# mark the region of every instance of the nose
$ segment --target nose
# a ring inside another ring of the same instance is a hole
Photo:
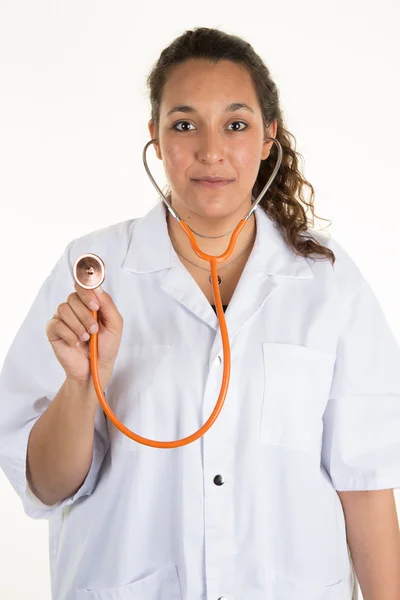
[[[197,152],[197,157],[199,161],[209,164],[214,164],[221,161],[224,157],[225,150],[224,149],[224,143],[220,132],[208,130],[209,131],[204,132],[199,139],[199,146]]]

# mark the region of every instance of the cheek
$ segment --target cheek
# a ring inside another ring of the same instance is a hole
[[[181,146],[183,145],[176,143],[178,144],[168,144],[168,146],[163,149],[163,158],[165,169],[170,178],[178,178],[183,175],[190,163],[190,154]]]
[[[240,175],[240,179],[244,181],[252,180],[256,177],[259,170],[260,164],[260,157],[259,152],[252,146],[243,146],[243,147],[236,149],[234,157],[237,171]]]

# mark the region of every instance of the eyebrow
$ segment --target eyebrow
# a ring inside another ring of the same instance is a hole
[[[254,110],[250,106],[245,103],[232,103],[226,107],[225,112],[232,112],[240,110],[246,110],[254,114]],[[171,114],[175,112],[193,113],[197,111],[193,106],[187,105],[177,105],[168,111],[167,117]]]

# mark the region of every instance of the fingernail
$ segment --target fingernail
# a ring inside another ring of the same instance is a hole
[[[92,334],[93,332],[93,334],[98,332],[98,324],[95,324],[93,325],[89,328],[89,330]]]
[[[99,307],[95,302],[91,301],[89,304],[89,308],[94,311],[96,311],[100,308]]]
[[[103,293],[104,292],[104,288],[103,290],[102,286],[99,286],[99,287],[94,290],[99,294],[99,295]]]

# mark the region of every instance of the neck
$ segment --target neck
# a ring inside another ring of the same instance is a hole
[[[225,218],[220,220],[212,219],[206,219],[194,214],[190,214],[187,210],[179,208],[177,210],[183,220],[195,231],[203,235],[216,237],[224,235],[224,237],[217,237],[216,239],[204,238],[194,234],[198,247],[206,253],[214,256],[218,256],[224,253],[228,247],[233,231],[240,221],[250,208],[241,206],[240,214],[234,213]],[[175,218],[174,219],[167,210],[167,216],[168,230],[172,245],[176,250],[195,263],[201,266],[205,267],[206,263],[196,255],[192,248],[189,240],[186,234]],[[238,237],[234,250],[227,263],[229,263],[246,248],[250,246],[249,255],[256,236],[256,224],[254,212]],[[228,232],[232,232],[225,236]]]

